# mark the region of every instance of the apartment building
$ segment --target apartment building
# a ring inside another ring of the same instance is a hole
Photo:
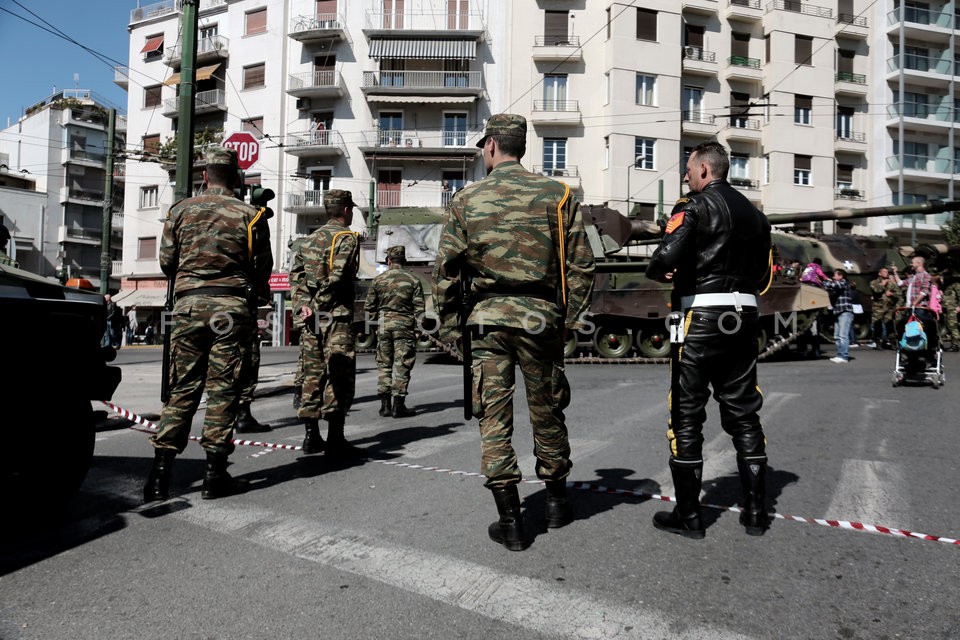
[[[312,232],[322,221],[322,193],[329,188],[350,188],[361,207],[354,224],[361,231],[385,208],[442,208],[459,186],[483,177],[483,165],[474,144],[488,115],[504,111],[522,113],[529,121],[526,167],[569,183],[578,199],[652,219],[683,193],[682,172],[692,146],[715,138],[731,149],[731,181],[768,214],[882,205],[952,196],[954,172],[954,5],[908,2],[893,8],[870,0],[647,0],[640,2],[445,0],[201,0],[196,97],[198,142],[216,142],[231,131],[249,130],[261,139],[261,158],[246,177],[277,192],[272,232],[277,270],[286,269],[289,239]],[[129,146],[124,274],[133,287],[162,286],[156,255],[163,215],[173,202],[171,140],[176,130],[180,58],[180,5],[170,0],[131,11],[129,68],[118,70],[117,81],[128,88]],[[852,228],[859,233],[935,234],[942,216],[920,220],[874,219]],[[827,221],[824,231],[849,231]]]
[[[0,148],[6,171],[19,173],[31,181],[31,189],[46,196],[42,207],[32,209],[37,219],[22,218],[17,222],[29,231],[21,240],[29,239],[29,246],[18,247],[19,259],[24,268],[44,276],[55,276],[65,280],[72,277],[86,278],[98,288],[100,284],[104,205],[108,115],[110,106],[91,91],[82,88],[57,91],[27,108],[18,122],[0,131]],[[114,166],[114,187],[111,210],[111,256],[115,273],[120,270],[121,236],[124,228],[123,197],[124,164],[118,161]],[[127,121],[119,115],[115,121],[115,147],[123,148]],[[120,280],[111,277],[110,289],[117,289]]]

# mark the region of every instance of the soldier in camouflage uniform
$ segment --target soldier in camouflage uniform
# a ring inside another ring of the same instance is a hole
[[[392,414],[395,419],[414,415],[414,411],[406,407],[405,400],[412,370],[416,359],[417,328],[425,312],[422,285],[418,278],[403,268],[405,261],[405,247],[396,245],[387,250],[387,270],[374,278],[368,291],[364,307],[368,318],[378,318],[377,342],[378,380],[377,391],[381,401],[379,415],[385,417]]]
[[[473,413],[479,418],[483,472],[492,491],[500,518],[489,526],[489,538],[512,550],[523,550],[529,545],[523,526],[517,485],[522,478],[512,444],[515,367],[518,363],[524,379],[534,437],[537,476],[547,482],[546,526],[561,527],[574,518],[566,497],[566,479],[572,466],[564,410],[571,398],[563,368],[564,331],[578,329],[587,310],[593,283],[594,263],[587,244],[579,207],[565,184],[524,170],[519,162],[526,150],[526,120],[517,114],[491,115],[480,143],[488,177],[461,190],[454,196],[438,250],[432,286],[444,340],[456,339],[460,281],[471,279],[473,304],[466,321],[472,337]]]
[[[173,457],[186,448],[192,420],[205,390],[208,399],[200,445],[206,450],[207,464],[201,494],[204,499],[217,498],[244,490],[247,482],[231,478],[226,469],[228,455],[233,451],[232,434],[238,411],[241,381],[239,373],[254,327],[251,306],[268,299],[272,258],[269,230],[264,212],[237,199],[233,191],[238,175],[236,151],[216,146],[206,153],[205,193],[174,204],[164,225],[160,251],[160,263],[163,273],[174,280],[176,300],[172,318],[170,382],[170,396],[162,410],[159,432],[150,439],[155,449],[154,464],[143,492],[146,501],[167,499]]]
[[[884,267],[879,270],[878,277],[869,283],[872,296],[871,318],[872,322],[872,337],[875,349],[885,348],[889,346],[889,339],[893,334],[893,318],[900,294],[900,288],[890,274],[889,270]]]
[[[297,366],[294,379],[293,408],[298,410],[301,405],[304,374],[303,365],[304,341],[310,333],[305,330],[304,323],[296,309],[292,315],[292,323],[299,331],[299,346]],[[289,281],[291,289],[291,300],[302,279],[303,275],[303,266],[300,251],[304,238],[299,238],[288,241],[288,249],[291,260],[289,275]]]
[[[359,243],[356,233],[349,231],[355,205],[350,190],[328,190],[323,197],[329,220],[305,240],[295,260],[295,277],[298,282],[293,295],[294,308],[305,324],[301,344],[304,376],[301,405],[297,415],[304,420],[306,432],[303,447],[304,453],[317,453],[326,448],[328,457],[354,453],[344,438],[345,417],[354,399],[356,374],[354,313],[355,279],[359,264]],[[325,444],[319,432],[319,418],[328,422],[328,436]]]
[[[268,432],[273,429],[267,424],[261,423],[251,414],[251,407],[258,382],[261,356],[259,331],[256,325],[257,317],[257,307],[253,307],[251,311],[254,323],[250,344],[243,365],[241,374],[242,382],[242,388],[235,431],[239,433],[257,433]]]
[[[951,343],[950,347],[944,350],[954,352],[960,351],[960,328],[958,328],[958,313],[960,313],[960,281],[952,274],[947,274],[945,281],[949,283],[942,293],[942,299],[941,304],[945,320],[946,333]]]

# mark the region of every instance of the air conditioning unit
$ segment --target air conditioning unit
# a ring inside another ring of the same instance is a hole
[[[298,98],[296,101],[296,106],[297,110],[307,110],[311,108],[311,102],[309,98]]]
[[[684,46],[683,51],[684,58],[695,59],[699,59],[699,52],[697,47],[693,46]]]

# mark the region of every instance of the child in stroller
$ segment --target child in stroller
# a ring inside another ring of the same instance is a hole
[[[942,386],[945,380],[942,362],[942,356],[937,329],[937,315],[928,309],[903,307],[897,309],[901,319],[898,325],[900,338],[897,344],[896,360],[892,383],[895,388],[906,382],[913,382],[923,384],[929,383],[935,388]]]

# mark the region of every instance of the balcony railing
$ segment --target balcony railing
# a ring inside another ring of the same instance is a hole
[[[363,76],[363,87],[385,87],[423,89],[452,89],[461,88],[482,89],[481,71],[458,72],[440,71],[380,71],[376,72],[366,71]]]
[[[733,6],[743,7],[755,9],[760,9],[760,0],[730,0],[729,4]]]
[[[118,162],[113,164],[113,174],[114,178],[119,178],[121,179],[126,177],[126,166],[124,162]]]
[[[692,110],[690,111],[683,111],[681,115],[683,122],[710,125],[714,124],[715,120],[715,116],[698,110]]]
[[[569,112],[575,112],[579,111],[579,102],[575,100],[536,100],[534,103],[533,111]]]
[[[378,208],[415,207],[448,207],[452,196],[449,192],[440,192],[430,189],[420,191],[377,188],[376,193],[376,204]]]
[[[480,12],[458,12],[424,13],[414,14],[403,12],[392,13],[374,12],[368,12],[365,17],[364,30],[420,31],[481,31],[485,29]]]
[[[120,65],[114,67],[114,78],[113,82],[118,85],[125,88],[129,85],[129,67],[125,66],[118,66]]]
[[[953,22],[953,16],[952,12],[944,11],[934,11],[928,8],[913,6],[900,6],[887,13],[887,23],[889,27],[897,24],[901,21],[925,26],[931,26],[951,29]]]
[[[472,147],[475,140],[480,138],[480,130],[465,130],[421,129],[411,130],[405,129],[403,130],[381,130],[364,133],[369,146],[415,148],[453,148]]]
[[[836,131],[836,140],[843,141],[861,143],[866,143],[866,138],[865,133],[849,131]]]
[[[834,79],[838,82],[846,82],[864,85],[866,84],[866,77],[864,74],[860,74],[849,72],[837,72]]]
[[[69,156],[71,160],[84,161],[101,164],[105,162],[106,158],[105,154],[86,151],[85,149],[73,148],[69,148]]]
[[[540,36],[535,36],[534,47],[578,47],[581,43],[578,35],[542,35]]]
[[[285,136],[283,144],[287,152],[298,155],[314,149],[316,153],[323,153],[324,149],[328,149],[337,153],[343,153],[345,148],[341,133],[336,130],[312,130],[304,132],[295,132]]]
[[[301,15],[291,18],[290,29],[290,34],[304,33],[302,32],[325,30],[344,30],[344,22],[342,17],[336,14],[317,14],[315,15]]]
[[[950,75],[953,65],[950,60],[936,56],[928,56],[910,53],[908,54],[898,54],[887,59],[887,68],[888,72],[892,72],[899,71],[902,65],[904,69],[909,70]]]
[[[197,59],[202,58],[208,54],[215,54],[221,56],[226,56],[229,48],[229,39],[221,35],[216,35],[198,39],[197,44]],[[167,62],[177,62],[182,58],[183,44],[177,44],[165,49],[164,58]]]
[[[293,209],[318,208],[324,207],[323,198],[325,190],[306,190],[300,193],[293,192],[287,194],[287,209]]]
[[[111,272],[110,270],[111,275],[118,275],[123,273],[123,264],[122,260],[112,260],[111,263]]]
[[[911,102],[903,105],[894,104],[887,107],[887,115],[891,118],[898,118],[902,116],[906,118],[925,119],[948,123],[951,122],[960,122],[960,113],[946,105],[930,105]]]
[[[684,59],[688,60],[708,62],[716,62],[716,53],[711,51],[706,51],[701,47],[690,45],[683,46],[683,55]]]
[[[833,18],[833,12],[832,8],[818,6],[796,0],[774,0],[766,5],[766,11],[779,10],[829,18]]]
[[[759,189],[759,182],[760,181],[742,177],[730,177],[729,180],[730,185],[738,188],[754,190]]]
[[[727,125],[727,129],[755,130],[759,130],[760,126],[760,122],[756,119],[752,119],[740,116],[734,116],[729,118]]]
[[[835,190],[835,199],[864,200],[865,198],[861,190],[848,187],[837,187]]]
[[[113,229],[122,229],[124,225],[124,215],[122,211],[113,211],[111,218],[111,224]]]
[[[839,13],[837,19],[838,24],[848,25],[867,28],[868,24],[866,16],[858,15],[847,13]]]
[[[554,165],[533,165],[532,170],[533,173],[537,173],[549,177],[575,177],[579,176],[578,166],[574,165],[566,165],[562,167]]]
[[[182,0],[165,0],[161,2],[141,7],[131,10],[130,19],[130,23],[142,21],[181,11],[182,5]],[[200,0],[197,11],[202,12],[227,5],[227,0]]]
[[[303,89],[314,88],[318,89],[327,88],[335,88],[341,86],[342,79],[339,71],[331,69],[329,70],[319,70],[294,74],[290,74],[288,84],[288,91],[297,91]]]
[[[204,111],[208,111],[212,109],[226,109],[225,98],[225,92],[221,89],[215,89],[197,93],[194,98],[195,109],[197,112]],[[176,114],[178,111],[179,97],[165,100],[163,114]]]
[[[741,56],[732,56],[728,58],[728,65],[736,67],[744,67],[754,69],[760,69],[760,60],[758,59]]]
[[[928,156],[905,154],[903,157],[902,169],[907,170],[925,173],[938,174],[952,173],[951,167],[952,163],[950,159],[946,158],[932,158]],[[888,171],[898,171],[902,168],[899,156],[888,156],[886,159],[886,166]]]
[[[97,203],[102,205],[104,198],[104,192],[97,190],[87,189],[79,187],[71,187],[65,186],[60,189],[61,200],[65,200],[69,199],[82,201],[86,203]]]

